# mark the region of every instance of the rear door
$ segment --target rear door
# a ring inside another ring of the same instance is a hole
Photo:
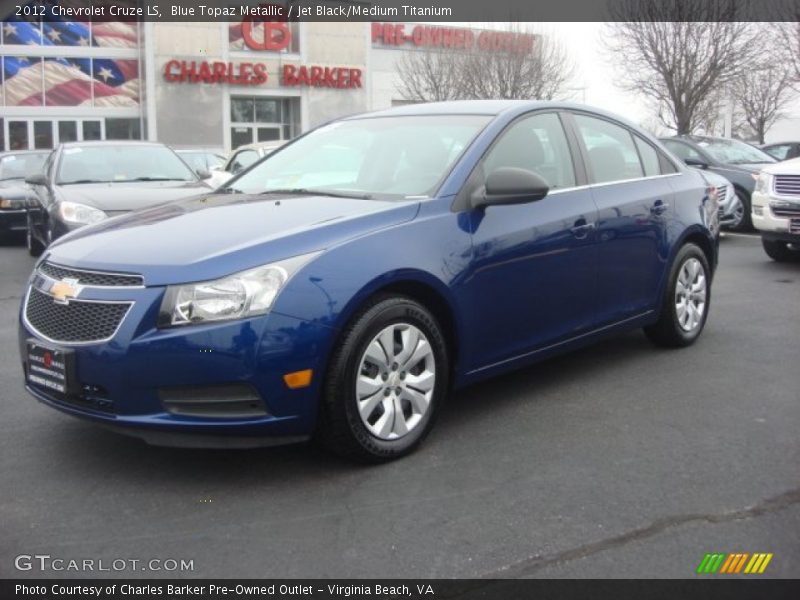
[[[673,192],[668,180],[669,174],[662,173],[662,162],[655,147],[630,129],[614,121],[593,115],[574,113],[572,119],[585,161],[594,199],[598,209],[597,232],[599,259],[596,307],[599,324],[613,323],[636,316],[653,308],[661,276],[668,257],[667,227],[672,215]]]

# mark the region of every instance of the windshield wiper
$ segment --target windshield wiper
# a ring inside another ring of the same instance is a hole
[[[87,184],[102,183],[111,183],[111,181],[105,180],[83,179],[78,180],[64,181],[59,181],[57,185]]]
[[[217,192],[227,194],[241,194],[245,193],[243,191],[236,188],[230,187],[226,187],[218,190],[217,191]]]
[[[322,189],[304,188],[287,188],[285,189],[272,189],[266,190],[261,194],[278,194],[301,195],[317,195],[330,197],[369,200],[373,198],[373,196],[368,194],[362,194],[350,192],[342,192]]]
[[[138,177],[124,180],[120,180],[120,182],[138,181],[145,182],[168,181],[193,181],[189,180],[180,178],[168,177],[157,177],[141,176],[143,177]]]

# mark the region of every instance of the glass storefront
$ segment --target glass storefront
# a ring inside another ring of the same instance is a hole
[[[257,142],[264,142],[276,140],[290,139],[296,135],[298,130],[299,98],[284,98],[249,96],[232,96],[230,100],[230,121],[231,149],[235,149],[240,146]]]

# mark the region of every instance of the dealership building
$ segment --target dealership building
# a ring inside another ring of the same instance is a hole
[[[439,48],[484,52],[532,46],[533,36],[490,30],[473,30],[440,25],[368,22],[188,22],[130,23],[115,21],[76,22],[72,21],[42,22],[20,20],[3,22],[0,37],[2,65],[0,149],[48,148],[65,141],[105,139],[151,139],[175,145],[232,149],[251,142],[289,139],[314,126],[340,116],[385,108],[404,102],[396,63],[407,53]]]

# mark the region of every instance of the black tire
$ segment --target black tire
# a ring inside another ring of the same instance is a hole
[[[40,257],[44,250],[44,245],[35,238],[33,234],[31,219],[28,219],[26,233],[26,245],[29,255],[33,257]]]
[[[741,219],[737,225],[727,225],[726,229],[736,232],[750,232],[754,230],[752,223],[751,210],[751,202],[750,195],[744,191],[736,188],[735,193],[743,207],[743,214]]]
[[[325,447],[339,455],[371,463],[384,462],[410,454],[428,434],[448,392],[450,367],[446,342],[440,327],[435,318],[426,308],[410,298],[398,296],[379,296],[372,300],[357,313],[343,331],[331,357],[324,384],[317,438]],[[413,325],[425,335],[432,349],[435,363],[435,379],[432,395],[427,410],[416,426],[403,436],[392,440],[381,439],[370,432],[359,416],[356,395],[356,383],[363,354],[375,336],[388,326],[400,323]]]
[[[800,253],[795,253],[788,247],[788,243],[783,241],[772,241],[762,238],[762,245],[766,254],[773,260],[777,262],[788,262],[800,257]]]
[[[698,246],[692,243],[686,243],[678,252],[671,267],[668,281],[662,302],[661,312],[658,321],[654,324],[644,328],[645,334],[655,345],[672,348],[689,346],[697,339],[705,326],[711,302],[711,271],[705,254]],[[692,331],[687,331],[680,325],[676,305],[677,283],[680,272],[686,262],[691,259],[697,259],[704,270],[706,286],[706,297],[703,313],[698,325]]]

